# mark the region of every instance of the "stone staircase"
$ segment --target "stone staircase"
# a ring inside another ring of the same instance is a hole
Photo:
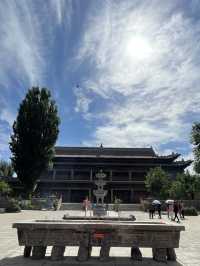
[[[83,207],[82,203],[62,203],[60,209],[61,210],[82,210],[82,205]],[[139,204],[120,204],[120,210],[123,211],[140,211],[141,209],[141,205]],[[113,210],[113,208],[114,204],[108,204],[108,208],[109,210]]]

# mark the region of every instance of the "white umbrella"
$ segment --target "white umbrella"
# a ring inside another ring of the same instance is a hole
[[[169,199],[164,202],[168,204],[173,204],[174,202],[174,200],[170,199]]]
[[[154,200],[152,203],[152,204],[157,205],[161,205],[161,202],[158,200]]]

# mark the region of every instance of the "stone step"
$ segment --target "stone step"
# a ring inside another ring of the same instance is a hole
[[[141,209],[141,205],[139,204],[120,204],[120,210],[125,211],[140,211]]]
[[[61,210],[82,210],[83,208],[83,207],[82,203],[62,203],[60,209]],[[120,204],[120,210],[123,211],[137,211],[141,210],[141,205],[139,204]],[[114,204],[108,204],[108,208],[109,210],[113,210],[113,208]]]
[[[62,203],[60,209],[61,210],[82,210],[83,208],[83,204],[81,203]]]

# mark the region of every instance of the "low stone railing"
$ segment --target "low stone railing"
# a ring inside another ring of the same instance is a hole
[[[41,220],[21,222],[13,224],[13,228],[17,228],[19,245],[24,247],[24,257],[29,257],[30,255],[34,259],[41,259],[45,257],[47,246],[53,246],[51,253],[51,260],[58,260],[63,259],[66,246],[79,246],[77,260],[81,261],[85,261],[89,259],[91,255],[92,246],[100,246],[100,260],[104,261],[108,259],[111,246],[112,247],[131,247],[131,258],[135,260],[142,260],[142,255],[139,249],[141,247],[145,247],[152,248],[153,260],[166,262],[168,260],[176,260],[176,255],[174,249],[179,247],[180,231],[185,230],[184,226],[157,222],[153,223],[145,222],[117,221],[112,220],[108,221],[100,220],[92,221],[83,219],[85,220],[54,221],[56,220]]]

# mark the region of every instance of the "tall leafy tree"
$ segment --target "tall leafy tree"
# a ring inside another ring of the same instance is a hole
[[[37,180],[45,169],[47,169],[51,162],[54,154],[54,146],[58,136],[59,130],[59,118],[56,104],[51,98],[50,92],[46,88],[39,89],[38,87],[34,87],[28,91],[25,98],[20,105],[16,120],[13,125],[13,132],[11,139],[10,147],[12,154],[12,160],[13,166],[18,178],[24,186],[26,192],[29,194],[34,191]]]
[[[14,172],[14,170],[11,163],[1,160],[0,163],[0,176],[13,176]]]
[[[171,197],[178,199],[193,199],[195,198],[195,194],[199,192],[200,190],[200,180],[198,175],[191,175],[187,170],[186,172],[182,174],[178,174],[176,179],[173,183],[172,181],[171,187],[169,191]]]
[[[194,123],[193,127],[192,128],[191,137],[191,141],[194,146],[194,151],[193,149],[194,155],[194,170],[198,173],[200,173],[200,123]]]
[[[182,181],[178,179],[172,182],[169,190],[169,194],[170,198],[177,199],[185,199],[187,198],[186,195],[184,188],[184,184],[181,182]]]
[[[161,167],[151,168],[147,175],[145,181],[145,185],[147,189],[151,194],[153,196],[158,198],[159,199],[166,198],[168,195],[169,186],[170,182],[168,175]]]

